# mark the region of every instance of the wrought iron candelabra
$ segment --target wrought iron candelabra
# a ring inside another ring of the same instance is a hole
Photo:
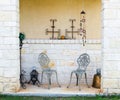
[[[78,29],[76,32],[74,29],[75,28],[74,23],[76,20],[77,19],[71,19],[68,21],[71,21],[71,31],[68,31],[66,28],[65,32],[67,36],[67,33],[72,33],[72,34],[71,38],[74,39],[74,33],[79,33]]]
[[[52,22],[52,27],[51,25],[52,30],[50,32],[47,28],[46,31],[46,35],[48,35],[48,33],[52,33],[52,38],[50,39],[55,39],[55,38],[54,34],[57,33],[58,33],[59,36],[60,34],[60,30],[59,28],[56,32],[55,29],[55,22],[58,20],[56,19],[50,19],[50,22]]]

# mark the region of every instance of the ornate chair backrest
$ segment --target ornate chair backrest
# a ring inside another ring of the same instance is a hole
[[[76,70],[82,70],[86,71],[86,69],[90,62],[90,56],[86,53],[82,53],[84,54],[81,54],[77,60],[78,65],[78,69]]]
[[[48,56],[44,53],[40,53],[38,57],[38,60],[40,64],[43,69],[49,69],[49,64],[50,60]]]

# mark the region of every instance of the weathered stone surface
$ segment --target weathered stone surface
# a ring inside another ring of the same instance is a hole
[[[103,83],[103,88],[114,89],[118,88],[119,87],[119,83],[118,79],[112,79],[114,78],[110,79],[105,79],[104,77],[103,81],[104,85]]]
[[[3,92],[3,83],[0,83],[0,93]]]
[[[119,90],[120,88],[120,78],[119,80]]]
[[[16,82],[17,84],[18,80],[15,78],[4,77],[0,77],[0,83],[15,83]]]
[[[9,77],[10,78],[18,76],[19,72],[18,74],[18,69],[16,68],[10,69],[12,68],[6,68],[4,71],[4,77]]]
[[[4,70],[5,69],[0,67],[0,77],[3,76]]]
[[[4,83],[4,92],[17,92],[19,87],[19,84],[15,83]]]
[[[103,76],[106,78],[111,78],[115,79],[120,78],[120,72],[116,70],[114,70],[108,71],[110,70],[107,71],[106,69],[104,73],[103,71]]]
[[[113,89],[107,88],[108,89],[105,88],[103,89],[104,93],[103,91],[104,95],[108,96],[106,95],[109,95],[109,93],[114,94],[118,93],[119,94],[120,93],[120,89],[118,88]]]
[[[18,39],[19,33],[19,9],[18,11],[19,5],[19,0],[0,0],[0,92],[14,92],[18,90],[19,88],[19,72],[20,68],[19,55],[19,37]]]
[[[120,25],[120,9],[119,11],[120,5],[120,1],[118,0],[103,0],[103,20],[104,18],[103,23],[103,49],[102,47],[103,51],[103,73],[102,75],[103,79],[102,83],[103,85],[103,89],[108,89],[105,91],[108,91],[110,93],[120,93],[119,85],[120,73],[119,69],[120,59],[120,38],[119,40],[120,33],[119,35],[120,31],[119,29]],[[111,11],[111,15],[110,13]]]
[[[15,60],[17,59],[13,60],[15,59],[8,59],[6,58],[5,60],[4,56],[0,63],[0,66],[3,67],[4,65],[4,68],[8,67],[6,68],[10,68],[14,67],[15,68],[17,66],[19,66],[19,59]]]
[[[12,0],[0,0],[0,5],[10,5],[10,1]]]
[[[1,18],[0,16],[0,21],[4,21],[2,22],[7,21],[16,21],[17,17],[17,13],[13,11],[14,12],[10,11],[5,11],[7,12],[1,11],[0,14]]]
[[[11,5],[18,5],[19,1],[20,0],[11,0],[10,4],[11,2]]]
[[[105,9],[104,12],[104,19],[116,19],[117,15],[117,10],[111,9]],[[111,13],[112,13],[112,14],[111,15]]]

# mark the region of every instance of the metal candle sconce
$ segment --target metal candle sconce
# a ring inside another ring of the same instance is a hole
[[[71,22],[71,31],[68,31],[66,28],[65,32],[67,36],[67,33],[72,33],[72,39],[74,39],[74,33],[79,33],[79,31],[74,31],[75,26],[74,25],[74,21],[75,23],[76,19],[72,19],[68,20]]]
[[[52,22],[52,27],[51,25],[52,30],[50,32],[47,28],[46,31],[46,35],[48,35],[48,33],[52,33],[52,39],[55,39],[54,34],[54,33],[58,33],[59,36],[60,32],[60,29],[57,30],[59,31],[55,31],[55,22],[58,20],[56,19],[50,19],[50,22]]]

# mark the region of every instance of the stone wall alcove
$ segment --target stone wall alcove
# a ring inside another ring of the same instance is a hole
[[[68,19],[76,19],[75,26],[75,30],[79,29],[80,12],[82,9],[82,0],[57,0],[59,1],[53,0],[44,0],[46,1],[40,0],[28,0],[30,1],[24,0],[20,0],[20,31],[25,33],[26,37],[26,39],[23,46],[22,53],[22,69],[24,69],[27,73],[27,78],[29,81],[29,74],[31,71],[33,66],[36,66],[37,70],[41,75],[41,68],[38,62],[38,55],[42,52],[47,52],[47,54],[50,58],[51,60],[54,64],[53,69],[57,70],[60,83],[64,85],[68,84],[70,76],[70,72],[75,69],[77,68],[77,58],[78,58],[80,54],[85,53],[85,52],[89,54],[91,58],[91,62],[89,66],[87,71],[88,75],[88,81],[90,85],[92,85],[92,81],[97,68],[101,68],[101,16],[101,7],[102,5],[100,0],[91,0],[93,1],[88,0],[84,0],[86,14],[86,18],[87,22],[86,21],[87,38],[87,42],[85,46],[82,46],[81,37],[76,34],[74,35],[76,39],[77,40],[50,40],[51,34],[47,35],[45,33],[45,29],[48,28],[50,29],[51,24],[49,20],[53,18],[57,18],[57,22],[55,24],[56,28],[55,30],[60,28],[61,30],[61,35],[65,35],[65,29],[71,30],[70,28],[71,24]],[[55,79],[54,75],[52,79],[54,84],[55,82],[56,77]],[[75,77],[74,75],[73,83],[75,84]],[[85,82],[84,77],[81,83]]]
[[[0,12],[1,16],[0,21],[0,26],[1,30],[0,37],[0,47],[1,45],[0,52],[0,92],[14,92],[18,91],[20,87],[19,82],[20,71],[20,67],[19,60],[20,62],[19,55],[19,37],[18,39],[19,31],[19,18],[20,14],[19,10],[19,0],[2,0],[4,1],[0,1]],[[119,11],[120,13],[119,7],[120,9],[120,1],[118,0],[102,0],[102,8],[101,12],[102,22],[102,39],[101,37],[102,43],[102,50],[101,48],[102,54],[102,87],[101,87],[106,93],[106,91],[110,93],[120,93],[120,71],[119,67],[120,63],[120,49],[119,44],[120,46],[120,39],[119,41],[120,36],[119,34],[120,30],[119,28],[120,20]],[[40,41],[35,41],[38,42]],[[112,76],[111,74],[112,72]]]

